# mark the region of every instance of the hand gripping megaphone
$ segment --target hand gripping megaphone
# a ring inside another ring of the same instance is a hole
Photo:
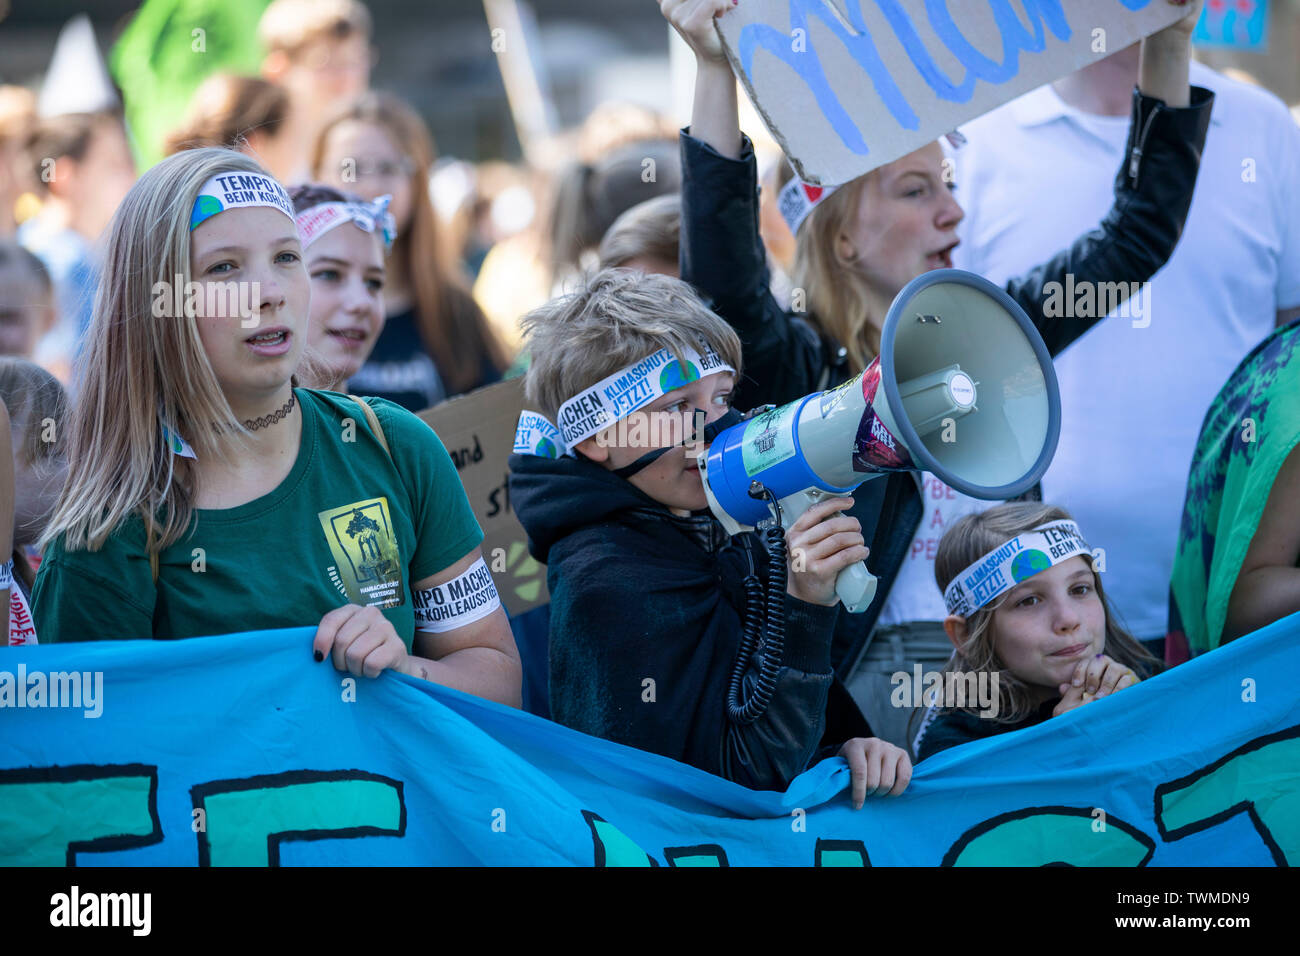
[[[710,508],[729,534],[780,525],[786,530],[811,506],[824,498],[846,496],[865,481],[896,471],[929,471],[957,491],[985,500],[1005,500],[1022,494],[1039,481],[1055,453],[1060,427],[1059,391],[1050,355],[1027,315],[1003,290],[979,276],[957,269],[931,271],[911,281],[894,300],[883,325],[880,354],[861,374],[839,386],[760,413],[720,433],[697,457]],[[835,592],[849,612],[865,611],[875,595],[876,579],[861,562],[839,572]]]

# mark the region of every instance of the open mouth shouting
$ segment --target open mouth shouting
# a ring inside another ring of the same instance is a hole
[[[245,340],[251,351],[257,355],[272,357],[283,355],[288,352],[293,332],[284,327],[277,327],[258,332]]]
[[[931,269],[946,268],[952,268],[952,251],[959,243],[959,241],[955,241],[947,246],[926,256],[927,267]]]

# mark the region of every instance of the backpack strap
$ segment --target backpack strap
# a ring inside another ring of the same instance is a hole
[[[347,397],[359,405],[372,432],[388,456],[392,459],[392,453],[381,425],[376,414],[371,406],[361,398],[350,393]]]

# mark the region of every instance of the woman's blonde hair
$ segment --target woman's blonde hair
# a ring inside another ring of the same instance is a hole
[[[963,517],[947,530],[939,544],[935,561],[936,582],[942,592],[960,572],[982,557],[1018,535],[1051,521],[1074,520],[1064,508],[1039,502],[1015,502],[995,506],[985,511]],[[996,672],[1000,675],[996,685],[1000,696],[996,720],[1001,723],[1015,723],[1030,715],[1036,707],[1027,685],[1008,670],[995,651],[994,615],[1003,600],[997,600],[966,618],[966,637],[943,670],[964,673]],[[1104,653],[1144,677],[1158,669],[1160,663],[1121,626],[1105,595],[1100,576],[1094,571],[1094,584],[1105,613]],[[981,706],[973,701],[968,709],[975,713]]]
[[[112,219],[98,290],[78,367],[78,395],[67,427],[68,480],[39,546],[43,549],[61,535],[68,550],[98,550],[113,531],[134,514],[143,520],[151,558],[182,537],[193,516],[196,474],[191,460],[174,455],[164,439],[161,424],[188,440],[199,460],[226,459],[244,436],[209,362],[191,309],[174,316],[172,287],[179,282],[182,293],[190,280],[191,212],[202,185],[215,174],[234,172],[267,173],[254,159],[227,149],[206,148],[180,152],[149,169],[126,195]]]
[[[845,348],[852,368],[862,370],[878,355],[880,344],[879,324],[885,317],[877,316],[874,325],[868,310],[869,288],[866,278],[839,254],[837,238],[849,231],[865,189],[876,172],[872,171],[841,186],[819,203],[801,225],[796,235],[796,252],[791,274],[792,285],[805,291],[809,319],[814,325]],[[795,174],[783,158],[778,175],[778,189],[783,188]]]

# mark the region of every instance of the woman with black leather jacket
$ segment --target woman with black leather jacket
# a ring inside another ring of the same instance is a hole
[[[807,313],[787,313],[770,294],[765,251],[760,237],[756,165],[750,142],[739,129],[735,81],[711,21],[733,7],[732,0],[661,0],[661,11],[696,53],[697,73],[692,125],[680,135],[683,161],[681,273],[735,329],[743,342],[746,377],[736,391],[735,408],[786,402],[849,379],[874,359],[887,306],[907,282],[926,271],[947,266],[961,212],[939,144],[934,143],[827,193],[795,227],[798,247],[794,283],[807,305]],[[1201,0],[1165,0],[1188,9],[1189,16],[1142,41],[1142,63],[1125,158],[1115,180],[1115,202],[1099,227],[1005,288],[1035,324],[1051,354],[1058,354],[1105,315],[1047,308],[1049,284],[1143,283],[1172,255],[1189,210],[1214,94],[1188,85],[1189,41]],[[952,494],[935,477],[898,473],[861,485],[853,509],[872,552],[867,564],[880,581],[876,599],[864,614],[841,614],[832,651],[835,671],[849,686],[877,736],[907,747],[907,707],[890,706],[890,670],[911,674],[912,662],[930,660],[937,671],[949,648],[940,628],[905,619],[880,638],[875,627],[921,525],[925,493]]]

